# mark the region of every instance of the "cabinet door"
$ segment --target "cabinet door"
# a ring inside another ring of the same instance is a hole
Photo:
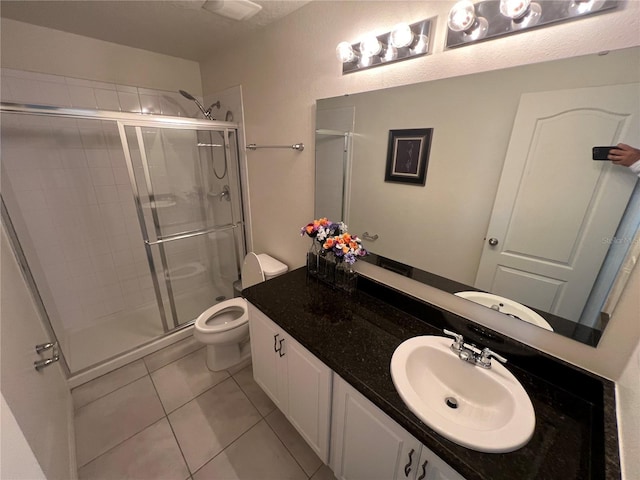
[[[282,412],[287,414],[286,373],[282,371],[283,358],[278,351],[282,345],[280,341],[284,341],[284,336],[274,323],[253,305],[249,304],[251,349],[254,379]]]
[[[329,438],[332,371],[297,342],[288,336],[284,343],[283,349],[288,368],[288,417],[290,421],[324,463],[328,463],[329,451]]]
[[[460,475],[434,453],[424,445],[422,449],[416,473],[416,480],[464,480],[464,478]]]
[[[337,478],[343,480],[415,480],[421,446],[419,442],[383,413],[368,400],[339,377],[334,374],[334,396],[332,428],[332,468]]]

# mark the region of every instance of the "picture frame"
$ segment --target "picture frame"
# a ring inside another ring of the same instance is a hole
[[[389,130],[388,149],[385,176],[385,182],[393,182],[425,186],[426,180],[426,176],[433,130],[433,128],[420,128],[415,129]]]

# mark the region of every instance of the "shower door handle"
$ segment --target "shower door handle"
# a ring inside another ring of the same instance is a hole
[[[52,357],[46,359],[42,359],[34,361],[34,368],[38,371],[40,371],[46,367],[60,360],[60,356],[58,350],[57,342],[49,342],[47,343],[39,344],[35,346],[36,353],[40,355],[41,353],[52,349]]]

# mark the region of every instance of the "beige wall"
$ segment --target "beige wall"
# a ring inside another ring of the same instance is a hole
[[[176,91],[183,88],[195,95],[201,95],[202,91],[199,64],[196,62],[63,32],[8,19],[1,18],[1,52],[0,59],[2,68],[7,68],[79,78],[154,89]]]

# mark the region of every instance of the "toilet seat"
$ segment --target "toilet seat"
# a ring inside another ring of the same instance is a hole
[[[243,289],[248,288],[257,284],[265,281],[265,277],[262,266],[258,257],[254,252],[249,252],[244,259],[241,271],[242,272],[241,276],[242,286]]]
[[[226,300],[207,309],[197,318],[194,325],[196,331],[205,334],[218,333],[228,331],[247,324],[248,320],[248,315],[247,302],[242,298],[235,298]]]
[[[193,335],[197,341],[206,345],[206,364],[210,371],[220,371],[239,364],[250,358],[251,354],[248,303],[244,298],[239,297],[225,300],[207,309],[198,316],[194,323]],[[265,254],[258,255],[249,251],[244,260],[241,271],[241,283],[243,288],[248,288],[287,271],[287,266]]]

